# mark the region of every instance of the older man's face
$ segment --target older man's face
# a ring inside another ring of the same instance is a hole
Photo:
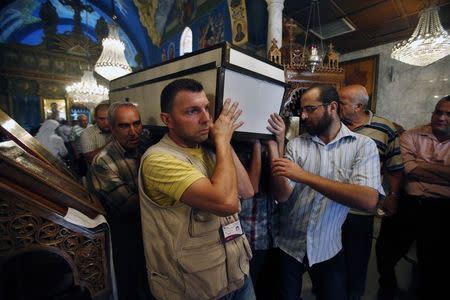
[[[122,107],[117,109],[114,118],[114,124],[112,128],[112,134],[117,140],[125,149],[130,150],[137,148],[140,144],[140,139],[143,130],[141,121],[139,113],[136,108],[128,107]]]

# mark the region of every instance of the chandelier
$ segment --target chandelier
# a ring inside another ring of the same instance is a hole
[[[82,104],[88,107],[93,107],[102,101],[108,99],[108,94],[109,90],[102,85],[98,85],[92,70],[85,70],[80,82],[77,82],[71,85],[66,87],[66,91],[69,97],[73,99],[74,103]]]
[[[110,81],[112,80],[130,73],[132,71],[126,59],[124,54],[125,46],[123,42],[119,39],[118,28],[116,25],[108,25],[109,33],[107,38],[103,39],[102,43],[103,49],[101,54],[98,60],[95,65],[95,71],[102,76]]]
[[[417,26],[411,37],[407,40],[398,43],[392,48],[391,58],[398,60],[405,63],[417,66],[426,66],[450,54],[450,38],[448,34],[442,26],[439,17],[437,7],[430,7],[421,12],[419,21]]]

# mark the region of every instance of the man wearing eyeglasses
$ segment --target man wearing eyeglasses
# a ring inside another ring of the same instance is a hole
[[[105,208],[107,213],[106,217],[110,226],[111,232],[113,259],[119,299],[152,299],[147,281],[140,216],[138,190],[138,171],[141,156],[152,141],[144,133],[139,112],[134,104],[127,102],[116,102],[111,105],[105,115],[107,119],[112,136],[112,140],[94,157],[91,168],[92,176],[90,177],[91,183]]]
[[[379,152],[381,169],[381,175],[387,174],[390,191],[388,195],[383,202],[383,210],[387,218],[396,213],[401,182],[403,175],[403,164],[400,152],[399,135],[393,123],[386,119],[373,114],[368,108],[369,96],[365,87],[361,85],[348,85],[339,90],[340,102],[340,116],[344,124],[352,131],[367,136],[375,141]],[[361,299],[365,292],[365,287],[367,272],[372,246],[374,215],[355,209],[351,209],[342,228],[342,239],[348,277],[347,281],[350,299],[354,300]],[[380,278],[380,285],[383,285],[384,278]]]
[[[418,225],[417,250],[421,288],[419,290],[421,299],[440,299],[443,295],[448,294],[448,276],[443,276],[449,269],[448,247],[444,245],[449,236],[450,220],[448,215],[450,210],[450,94],[438,101],[432,114],[431,123],[405,132],[400,139],[401,151],[405,166],[406,182],[405,187],[408,199],[416,208],[419,216],[416,221]]]
[[[369,138],[352,132],[341,122],[338,111],[340,99],[335,87],[319,85],[307,89],[301,98],[301,120],[308,132],[290,141],[286,148],[285,158],[279,158],[275,143],[269,143],[269,149],[273,158],[272,165],[274,196],[281,204],[280,230],[277,242],[281,252],[280,266],[281,292],[280,299],[300,299],[303,273],[308,270],[319,299],[347,299],[346,272],[341,240],[341,227],[351,206],[372,213],[376,208],[379,193],[381,189],[378,152],[375,143]]]

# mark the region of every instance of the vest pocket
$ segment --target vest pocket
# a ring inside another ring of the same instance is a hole
[[[185,293],[187,298],[192,299],[209,299],[215,297],[228,286],[226,267],[225,261],[226,257],[225,250],[223,244],[216,244],[212,246],[194,249],[187,251],[183,251],[181,256],[178,260],[185,283]]]
[[[191,237],[199,237],[204,236],[213,232],[218,232],[220,228],[220,219],[216,216],[215,216],[208,212],[202,211],[197,210],[193,209],[190,216],[189,229],[189,233]]]

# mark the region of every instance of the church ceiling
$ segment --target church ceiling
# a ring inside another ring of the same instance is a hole
[[[49,2],[55,8],[59,18],[57,29],[58,34],[72,31],[74,23],[74,6],[79,5],[93,8],[91,9],[82,9],[80,13],[83,33],[88,36],[91,40],[96,41],[95,27],[98,19],[103,17],[107,23],[112,23],[113,10],[117,18],[117,22],[121,28],[120,37],[126,45],[126,52],[127,60],[136,67],[135,57],[137,53],[141,54],[144,65],[152,64],[150,57],[166,36],[176,32],[181,26],[189,23],[198,15],[210,9],[223,0],[193,0],[187,1],[179,0],[97,0],[17,0],[13,1],[3,1],[0,5],[0,43],[15,43],[33,45],[41,44],[43,35],[42,22],[39,13],[43,4]]]

